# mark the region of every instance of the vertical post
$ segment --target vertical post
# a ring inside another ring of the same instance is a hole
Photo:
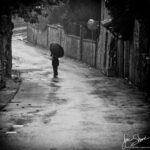
[[[119,40],[119,49],[118,47],[119,51],[118,50],[119,53],[119,75],[120,77],[124,77],[124,42],[121,40]]]
[[[130,52],[129,47],[129,42],[125,42],[124,45],[124,77],[127,78],[129,77],[129,63],[130,57],[129,56]]]
[[[83,48],[83,29],[81,24],[80,27],[80,60],[82,60],[82,56]]]
[[[98,39],[99,39],[97,35],[95,45],[95,64],[94,65],[96,69],[97,67],[97,57],[98,45]],[[99,36],[99,32],[98,30],[98,34]]]
[[[93,40],[93,30],[91,31],[92,33],[92,65],[95,66],[95,62],[94,57],[95,59],[94,55],[95,57],[94,53],[95,54],[93,46],[94,41]]]
[[[47,24],[47,47],[49,50],[49,26]]]
[[[62,29],[63,28],[59,27],[59,30],[60,34],[59,32],[60,40],[60,46],[62,43]]]

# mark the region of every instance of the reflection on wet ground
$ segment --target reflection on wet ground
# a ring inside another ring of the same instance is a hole
[[[82,150],[120,150],[123,142],[124,134],[129,134],[133,135],[136,133],[148,135],[149,129],[149,123],[150,107],[149,103],[145,98],[142,92],[140,92],[132,86],[125,83],[120,79],[104,77],[99,71],[78,62],[67,58],[60,60],[59,73],[59,78],[52,78],[53,75],[50,60],[46,57],[49,53],[38,48],[28,45],[19,41],[14,41],[14,54],[16,57],[14,64],[16,64],[16,69],[21,70],[22,84],[18,93],[11,103],[0,113],[0,143],[3,150]],[[19,50],[21,46],[22,51]]]

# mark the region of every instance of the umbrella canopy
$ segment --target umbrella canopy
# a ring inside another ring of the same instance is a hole
[[[64,55],[64,50],[61,45],[60,45],[57,43],[51,43],[50,46],[50,50],[52,54],[53,55],[57,57],[63,57]]]

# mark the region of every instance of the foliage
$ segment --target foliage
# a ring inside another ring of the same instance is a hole
[[[107,0],[106,3],[106,7],[108,8],[109,12],[112,17],[113,21],[112,21],[114,32],[115,32],[122,35],[123,40],[129,40],[133,32],[134,21],[136,18],[140,22],[144,23],[147,30],[148,36],[150,33],[150,28],[149,30],[150,20],[150,14],[148,13],[149,11],[150,2],[149,0],[145,0],[141,2],[142,1],[134,0],[122,0],[124,1],[116,0]]]
[[[99,20],[100,16],[100,4],[99,0],[85,0],[87,1],[83,0],[70,0],[68,4],[69,6],[67,14],[65,20],[65,22],[75,22],[79,24],[86,24],[88,20],[92,18],[92,19]]]
[[[128,40],[131,36],[133,32],[134,20],[133,16],[129,13],[127,3],[128,0],[127,1],[123,0],[125,1],[113,0],[107,0],[106,3],[106,7],[108,8],[110,15],[111,15],[113,20],[112,19],[113,31],[116,33],[121,35],[123,39],[124,40]]]
[[[48,23],[51,24],[61,24],[62,26],[63,22],[63,21],[66,15],[68,8],[68,7],[67,3],[58,3],[60,4],[50,7],[48,7],[50,8],[46,11],[48,15]]]
[[[43,16],[46,14],[43,14],[43,9],[49,5],[52,6],[50,5],[55,5],[60,4],[58,3],[64,0],[1,0],[0,11],[0,18],[1,20],[1,16],[5,15],[10,16],[13,14],[18,13],[21,18],[22,16],[25,20],[26,21],[31,21],[29,22],[33,23],[37,22],[38,18],[38,15],[43,15]]]

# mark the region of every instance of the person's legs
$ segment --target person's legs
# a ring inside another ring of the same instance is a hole
[[[53,66],[53,71],[54,77],[57,77],[58,75],[58,66]]]

